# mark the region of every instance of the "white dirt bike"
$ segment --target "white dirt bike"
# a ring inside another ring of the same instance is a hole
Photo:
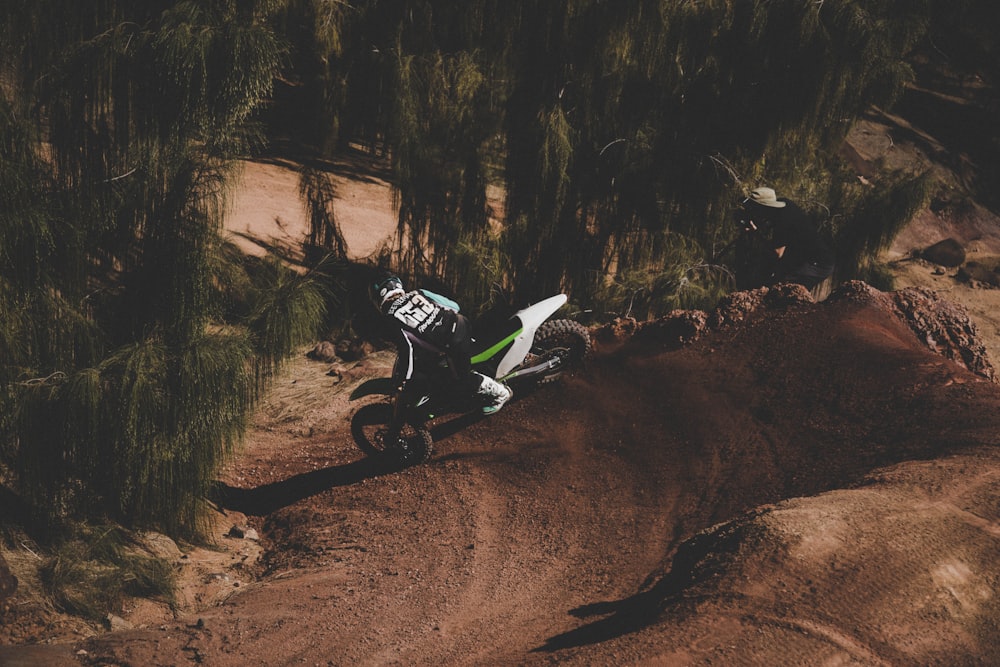
[[[380,402],[363,405],[352,417],[352,434],[358,446],[370,456],[406,465],[424,462],[432,455],[434,442],[428,422],[442,415],[477,412],[476,398],[464,392],[448,365],[444,351],[404,331],[415,349],[414,371],[409,380],[402,382],[398,359],[392,377],[367,380],[351,393],[351,401],[374,395],[382,397]],[[485,317],[472,324],[472,369],[506,384],[517,392],[521,388],[552,381],[567,369],[582,366],[592,349],[589,330],[579,322],[566,319],[548,320],[567,300],[567,296],[560,293],[516,312],[508,318]]]

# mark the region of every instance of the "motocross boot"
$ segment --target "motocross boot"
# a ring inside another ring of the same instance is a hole
[[[477,373],[482,379],[476,394],[481,397],[485,404],[482,408],[483,414],[492,414],[500,410],[506,402],[510,400],[512,396],[512,391],[505,385],[487,376]]]

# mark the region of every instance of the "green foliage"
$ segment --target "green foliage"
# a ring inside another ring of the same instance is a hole
[[[880,183],[878,188],[865,189],[855,186],[844,191],[839,200],[846,213],[832,225],[837,253],[837,274],[840,279],[877,279],[884,284],[884,269],[878,269],[878,256],[887,249],[896,235],[908,221],[929,202],[933,185],[929,174],[899,176],[892,180]]]
[[[654,0],[537,2],[473,0],[459,6],[438,0],[373,0],[351,4],[351,11],[302,0],[297,3],[324,65],[325,105],[318,107],[341,142],[357,136],[391,156],[401,213],[393,260],[405,274],[430,274],[457,289],[478,281],[475,262],[455,261],[460,246],[498,243],[509,269],[499,282],[529,300],[559,289],[595,296],[594,275],[612,271],[611,282],[629,282],[625,274],[671,273],[671,245],[663,235],[675,234],[706,249],[720,248],[735,236],[727,214],[749,189],[763,183],[780,184],[782,193],[804,193],[842,215],[835,151],[856,118],[874,105],[891,106],[913,74],[907,59],[945,3],[933,0],[826,0],[822,2],[775,0],[687,2]],[[506,196],[502,231],[488,228],[484,194],[490,179],[497,179]]]
[[[109,612],[120,612],[123,601],[129,596],[159,599],[174,607],[175,578],[171,564],[163,560],[143,555],[130,542],[129,536],[120,529],[113,526],[82,526],[75,536],[62,542],[41,568],[41,576],[46,589],[62,610],[96,621],[103,621]]]
[[[433,258],[433,272],[442,277],[451,275],[448,249],[455,244],[478,234],[484,229],[487,219],[484,170],[484,153],[491,128],[488,118],[490,108],[483,109],[480,99],[484,93],[484,78],[474,52],[452,56],[434,51],[420,56],[401,56],[397,59],[395,113],[398,124],[389,136],[394,147],[393,168],[398,177],[397,183],[400,206],[398,235],[401,269],[409,273],[429,272],[428,261]]]
[[[570,185],[570,169],[574,145],[573,129],[561,108],[542,111],[541,138],[538,171],[536,177],[541,185],[541,189],[550,201],[544,212],[561,210],[565,205]]]
[[[62,0],[17,1],[2,21],[5,84],[0,95],[0,244],[0,344],[0,470],[44,522],[66,515],[100,515],[183,534],[196,533],[201,502],[220,465],[237,443],[268,375],[324,318],[322,294],[312,282],[274,264],[255,266],[229,251],[218,237],[234,158],[253,143],[253,112],[269,95],[284,49],[268,21],[279,3],[270,0],[134,3],[106,0],[95,5]]]
[[[318,323],[322,321],[326,313],[327,289],[314,273],[300,275],[275,260],[268,260],[258,267],[252,278],[257,286],[247,324],[251,333],[255,351],[265,377],[274,371],[283,359],[291,355],[296,348],[314,339]]]
[[[344,72],[352,70],[354,60],[369,57],[370,48],[361,48],[364,36],[355,23],[360,13],[356,4],[338,0],[285,0],[275,13],[274,24],[287,45],[289,66],[283,71],[275,95],[277,103],[269,109],[268,120],[274,135],[287,136],[303,144],[317,146],[327,152],[335,149],[339,140],[338,133],[347,98]]]
[[[459,288],[455,293],[457,299],[463,306],[463,310],[475,314],[485,311],[498,302],[505,303],[509,300],[510,294],[503,279],[510,273],[508,260],[502,251],[498,240],[486,235],[480,242],[461,242],[452,249],[451,262],[455,275],[469,277],[460,283]]]
[[[116,350],[96,368],[83,369],[68,377],[58,375],[21,386],[14,434],[19,444],[15,471],[24,498],[44,513],[41,518],[84,512],[108,512],[122,520],[160,527],[175,533],[194,535],[198,529],[199,505],[222,462],[243,435],[247,413],[259,394],[256,379],[246,368],[253,351],[245,335],[205,334],[181,350],[173,351],[161,340],[151,339]],[[87,487],[81,488],[71,480],[83,480]]]
[[[160,102],[167,106],[156,114],[157,122],[168,119],[172,130],[184,141],[191,132],[208,142],[211,149],[232,152],[243,148],[243,141],[247,136],[245,122],[253,112],[270,94],[284,48],[265,21],[275,2],[223,0],[196,2],[192,0],[176,3],[162,14],[158,28],[149,40],[155,77],[151,84],[162,96]]]
[[[308,167],[303,170],[300,179],[300,194],[304,200],[309,214],[309,232],[307,238],[307,246],[316,249],[322,249],[342,260],[347,258],[347,245],[335,216],[333,203],[336,195],[335,188],[328,173]]]
[[[688,242],[674,242],[667,252],[669,259],[660,266],[638,269],[628,269],[615,272],[613,277],[601,277],[602,283],[597,289],[594,299],[594,308],[602,319],[613,317],[631,317],[642,320],[663,316],[676,309],[712,309],[719,299],[732,289],[733,277],[726,267],[705,263],[697,246]],[[650,266],[640,262],[637,266]]]

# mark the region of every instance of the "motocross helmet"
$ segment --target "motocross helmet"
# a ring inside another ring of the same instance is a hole
[[[404,294],[405,292],[402,282],[399,277],[393,274],[384,274],[376,279],[371,286],[370,293],[373,303],[380,308],[389,300]]]

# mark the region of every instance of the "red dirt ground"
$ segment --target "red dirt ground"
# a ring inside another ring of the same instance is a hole
[[[0,665],[548,665],[1000,665],[1000,386],[929,350],[879,294],[855,288],[820,303],[785,298],[776,290],[743,317],[714,322],[689,344],[679,345],[667,326],[648,325],[628,341],[599,335],[597,353],[585,370],[516,400],[498,414],[443,435],[430,463],[401,471],[383,469],[364,458],[350,437],[347,393],[360,380],[385,370],[392,360],[379,352],[337,378],[326,375],[327,366],[302,358],[289,367],[261,412],[244,450],[221,478],[222,526],[247,521],[260,532],[263,555],[230,569],[232,593],[174,619],[131,622],[138,627],[67,644],[0,649]]]

